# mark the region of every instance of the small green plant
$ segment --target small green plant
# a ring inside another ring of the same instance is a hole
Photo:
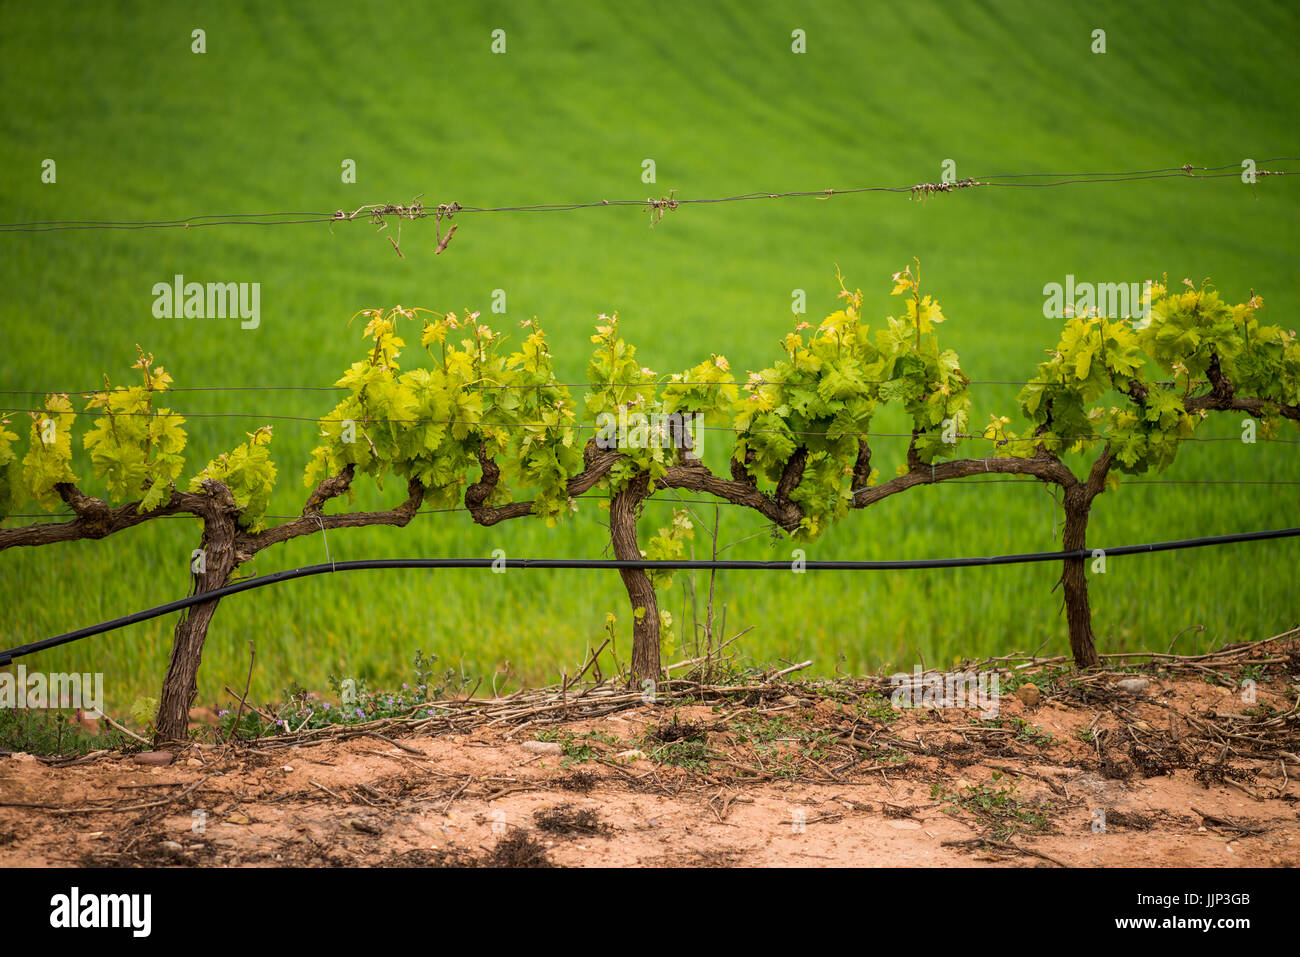
[[[795,779],[805,775],[816,765],[830,756],[830,747],[839,735],[833,732],[813,730],[800,725],[784,715],[764,716],[756,714],[747,714],[736,719],[731,726],[738,737],[747,744],[769,772],[778,778]]]
[[[799,731],[799,727],[783,715],[765,716],[754,713],[750,713],[737,718],[732,726],[741,737],[755,743],[768,743],[784,738],[794,740]]]
[[[712,770],[711,762],[716,756],[710,750],[706,741],[698,740],[682,739],[659,745],[646,752],[649,759],[655,763],[678,767],[688,770],[706,773]]]
[[[1259,720],[1267,720],[1285,713],[1266,703],[1261,703],[1253,708],[1243,709],[1242,714]]]
[[[1073,667],[1068,665],[1051,668],[1044,668],[1034,674],[1023,671],[1014,671],[1002,674],[999,680],[999,693],[1003,695],[1012,695],[1023,685],[1033,683],[1045,696],[1068,690],[1077,684]]]
[[[414,657],[415,686],[405,683],[398,689],[391,691],[371,691],[365,678],[345,678],[331,671],[326,678],[338,703],[331,702],[293,681],[284,691],[282,703],[259,708],[245,707],[241,716],[238,708],[218,711],[218,729],[224,739],[235,733],[242,738],[253,738],[389,719],[405,719],[425,715],[431,717],[439,713],[438,701],[467,687],[468,677],[455,669],[444,670],[440,680],[434,680],[437,655],[426,655],[418,649]],[[238,729],[233,728],[237,716],[240,720]]]
[[[992,787],[986,784],[970,785],[957,792],[950,792],[941,782],[931,786],[931,798],[951,806],[944,811],[954,815],[958,808],[969,812],[988,828],[991,839],[1004,842],[1017,833],[1045,833],[1050,827],[1049,807],[1042,804],[1026,804],[1017,799],[1015,786]],[[993,779],[995,783],[1002,778],[1001,772],[994,772]]]
[[[882,724],[888,724],[897,720],[900,716],[898,711],[894,709],[889,700],[878,694],[871,694],[864,697],[852,706],[858,715],[863,716]]]
[[[60,710],[52,711],[23,708],[2,708],[0,712],[0,748],[10,751],[50,756],[78,756],[97,750],[117,750],[132,743],[128,737],[115,730],[102,734],[92,734],[73,721],[69,713]]]
[[[469,687],[469,679],[462,669],[448,668],[443,670],[440,679],[435,681],[437,674],[434,666],[439,660],[439,656],[435,654],[426,655],[417,648],[413,661],[416,679],[415,692],[425,700],[435,700],[458,695]]]
[[[131,706],[130,713],[132,718],[138,726],[142,728],[142,735],[147,737],[153,732],[153,718],[158,706],[157,698],[151,697],[142,697],[136,699]]]
[[[1017,740],[1033,745],[1041,749],[1051,746],[1055,741],[1053,735],[1040,727],[1030,724],[1022,719],[1013,719],[1017,732]]]
[[[557,743],[561,746],[562,755],[561,766],[567,768],[574,765],[597,760],[602,756],[602,751],[595,746],[603,745],[609,748],[617,748],[622,746],[622,742],[615,736],[606,732],[592,731],[577,733],[565,730],[550,729],[537,732],[534,737],[537,741]]]
[[[1053,735],[1040,727],[1030,724],[1022,718],[1014,717],[999,717],[989,719],[970,718],[970,724],[982,727],[1010,729],[1016,732],[1016,740],[1036,746],[1041,749],[1046,748],[1055,743],[1055,739]]]

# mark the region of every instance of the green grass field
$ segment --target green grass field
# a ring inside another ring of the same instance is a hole
[[[1139,170],[1297,155],[1297,12],[1291,4],[951,3],[372,3],[93,5],[53,1],[0,4],[0,220],[144,220],[411,201],[489,206],[792,190],[937,181],[949,157],[961,176]],[[0,234],[0,389],[79,391],[126,381],[139,342],[186,387],[329,386],[362,349],[356,309],[397,304],[488,311],[494,288],[509,296],[505,327],[535,315],[546,325],[562,376],[582,380],[595,315],[617,309],[645,364],[667,373],[723,352],[738,373],[770,364],[791,324],[791,290],[806,289],[813,322],[834,308],[837,264],[876,323],[895,308],[888,277],[916,257],[950,321],[941,330],[972,379],[1024,381],[1057,337],[1060,324],[1041,317],[1045,282],[1210,278],[1235,302],[1260,291],[1269,321],[1295,327],[1300,291],[1294,268],[1300,195],[1292,178],[1261,181],[1169,179],[1043,189],[977,189],[917,202],[893,193],[680,207],[653,230],[638,209],[461,215],[456,239],[435,259],[432,221],[404,224],[401,259],[369,224]],[[509,667],[514,680],[547,681],[579,662],[613,610],[628,636],[626,597],[613,573],[367,572],[299,581],[224,601],[209,636],[199,697],[210,703],[245,675],[249,638],[257,643],[254,696],[274,696],[292,680],[321,689],[329,671],[400,683],[417,647],[477,676]],[[821,672],[952,661],[957,655],[1067,649],[1053,565],[951,571],[770,576],[722,572],[716,588],[744,653],[762,660],[813,658]],[[1188,625],[1180,650],[1273,634],[1297,623],[1297,541],[1117,559],[1091,589],[1101,650],[1164,648]],[[166,519],[102,540],[0,554],[0,646],[9,647],[185,595],[196,523]],[[808,558],[921,558],[1053,549],[1054,500],[1038,485],[951,485],[917,490],[851,517],[809,550]],[[1112,545],[1300,524],[1292,486],[1130,484],[1097,500],[1089,541]],[[331,532],[333,558],[463,556],[601,557],[604,533],[594,504],[557,530],[533,522],[478,529],[465,514],[419,516],[409,528]],[[301,479],[326,392],[180,392],[171,407],[190,416],[189,475],[262,423],[273,423],[280,480],[270,511],[294,515],[306,494]],[[25,660],[29,668],[105,672],[111,711],[156,692],[167,663],[173,615]],[[191,280],[261,282],[261,323],[153,318],[151,286],[180,272]],[[1190,443],[1163,480],[1300,480],[1291,444]],[[317,536],[266,553],[243,571],[257,574],[326,560]],[[1014,386],[979,386],[974,421],[1016,412]],[[726,553],[741,558],[787,558],[789,547],[758,536]],[[754,535],[759,517],[723,508],[723,541]],[[361,483],[357,508],[397,504],[402,489]],[[902,459],[906,442],[875,439],[875,461],[887,476]],[[670,516],[666,502],[648,503],[642,534]],[[1225,416],[1206,435],[1233,437],[1239,425]],[[4,394],[0,404],[26,409],[39,397]],[[1108,53],[1090,52],[1093,29],[1106,29]],[[494,28],[507,31],[507,53],[489,52]],[[57,184],[41,183],[43,159],[57,161]],[[193,29],[206,30],[207,53],[190,53]],[[342,160],[356,160],[357,184],[341,183]],[[806,30],[807,54],[791,53],[793,29]],[[676,586],[664,601],[681,620],[683,592]],[[656,160],[657,183],[641,183],[644,158]]]

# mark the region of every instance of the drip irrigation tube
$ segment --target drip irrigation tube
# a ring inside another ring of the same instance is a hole
[[[483,569],[487,568],[560,569],[733,570],[791,571],[796,567],[806,571],[855,571],[928,569],[1037,563],[1102,555],[1110,557],[1287,538],[1300,536],[1300,527],[1294,527],[1107,548],[959,558],[881,561],[817,561],[677,560],[662,561],[640,560],[489,558],[386,559],[331,562],[291,569],[243,580],[145,610],[0,652],[0,667],[10,664],[14,659],[249,590],[316,575],[371,569]]]

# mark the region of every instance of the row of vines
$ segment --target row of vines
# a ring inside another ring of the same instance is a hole
[[[557,379],[542,327],[525,321],[518,352],[476,312],[459,316],[409,308],[363,310],[365,352],[336,382],[347,394],[320,422],[321,439],[302,475],[307,494],[300,517],[269,525],[265,514],[277,475],[267,426],[185,479],[186,419],[164,405],[172,379],[154,357],[138,349],[139,385],[111,387],[87,396],[80,412],[67,394],[50,395],[32,417],[24,452],[12,416],[0,419],[0,507],[7,515],[25,500],[72,511],[70,520],[0,528],[0,549],[104,537],[161,516],[188,513],[202,524],[198,593],[226,586],[240,567],[272,545],[331,529],[382,524],[405,527],[422,507],[463,507],[480,526],[529,516],[560,524],[587,498],[606,508],[612,553],[619,560],[679,558],[692,528],[684,513],[642,544],[637,525],[643,501],[664,489],[690,490],[754,510],[795,542],[812,542],[850,514],[914,487],[993,473],[1029,476],[1057,489],[1064,500],[1063,550],[1083,550],[1093,500],[1127,476],[1165,469],[1211,412],[1235,411],[1256,420],[1261,437],[1276,436],[1284,418],[1300,424],[1300,345],[1294,332],[1259,322],[1260,296],[1232,305],[1210,286],[1155,284],[1146,322],[1085,314],[1066,319],[1058,343],[1019,393],[1020,425],[1000,414],[976,422],[968,379],[955,352],[939,348],[941,310],[910,267],[892,277],[904,308],[873,330],[862,318],[862,295],[840,286],[843,306],[814,327],[804,322],[782,339],[775,363],[738,381],[721,354],[667,377],[640,365],[615,316],[599,318],[581,397]],[[215,600],[190,608],[178,621],[154,727],[158,741],[184,739],[207,631],[219,602]],[[659,678],[661,637],[673,625],[656,598],[672,581],[666,570],[625,567],[619,569],[632,609],[632,681]],[[1069,643],[1078,667],[1098,665],[1084,558],[1067,558],[1062,575]],[[597,422],[636,413],[652,424],[686,416],[730,440],[725,470],[708,464],[696,432],[665,435],[662,426],[624,430],[615,443],[598,439]],[[885,477],[873,462],[870,423],[888,405],[901,408],[912,423],[906,457]],[[404,483],[405,500],[385,511],[338,509],[360,477]],[[91,423],[79,436],[104,497],[90,495],[73,467],[74,436],[83,417]]]

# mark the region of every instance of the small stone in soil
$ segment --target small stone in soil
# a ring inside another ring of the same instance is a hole
[[[553,742],[531,741],[524,741],[520,746],[525,750],[537,754],[558,754],[562,753],[562,747],[557,743]]]
[[[1033,707],[1038,705],[1042,699],[1042,694],[1040,689],[1033,683],[1026,683],[1016,690],[1016,695],[1023,704],[1028,707]]]
[[[170,752],[166,751],[150,751],[137,754],[132,759],[135,764],[149,766],[166,766],[171,764],[174,759],[174,755]]]

